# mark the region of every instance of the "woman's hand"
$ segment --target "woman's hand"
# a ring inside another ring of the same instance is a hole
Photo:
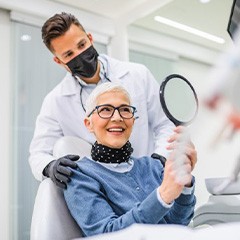
[[[194,168],[197,161],[197,153],[194,145],[190,140],[189,136],[187,133],[186,128],[182,126],[175,127],[174,134],[169,138],[168,142],[170,143],[167,149],[172,151],[167,161],[165,166],[163,182],[159,188],[159,192],[162,198],[166,203],[170,203],[180,195],[182,191],[184,186],[189,187],[191,186],[192,177],[191,173]]]
[[[191,163],[191,170],[193,170],[197,162],[197,152],[194,145],[191,141],[186,128],[187,127],[179,126],[174,129],[174,133],[168,140],[168,141],[170,144],[167,148],[168,150],[179,151],[185,154],[189,159]]]
[[[177,198],[181,193],[184,186],[183,184],[179,184],[177,180],[177,177],[176,172],[174,168],[174,164],[172,160],[170,159],[169,158],[166,162],[164,172],[164,176],[163,181],[158,190],[162,199],[165,203],[169,204]]]

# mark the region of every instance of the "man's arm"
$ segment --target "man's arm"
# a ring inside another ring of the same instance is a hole
[[[35,178],[40,181],[44,180],[43,172],[44,168],[52,161],[55,160],[53,156],[53,149],[54,145],[59,138],[63,136],[62,131],[54,115],[54,110],[51,102],[48,96],[44,100],[41,109],[40,113],[37,118],[36,123],[34,134],[33,138],[31,142],[29,152],[30,150],[29,162],[32,172]]]
[[[62,130],[58,123],[57,118],[55,112],[56,106],[54,106],[54,102],[49,95],[45,98],[41,110],[36,122],[36,126],[34,136],[31,143],[30,148],[30,154],[29,161],[32,171],[34,175],[37,180],[42,181],[46,177],[50,177],[55,184],[60,187],[65,188],[68,181],[70,180],[71,170],[66,167],[68,166],[73,168],[77,166],[75,162],[80,156],[66,156],[56,159],[53,155],[53,149],[55,144],[57,140],[63,136]]]

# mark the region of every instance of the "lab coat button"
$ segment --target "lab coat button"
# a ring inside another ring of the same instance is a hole
[[[140,187],[136,187],[136,190],[139,191],[140,189]]]

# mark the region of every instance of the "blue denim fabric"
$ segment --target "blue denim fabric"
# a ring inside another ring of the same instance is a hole
[[[194,194],[185,195],[181,194],[178,199],[177,198],[170,209],[162,205],[158,200],[156,190],[162,181],[163,175],[163,168],[160,162],[148,157],[143,157],[138,159],[134,159],[134,163],[133,167],[129,172],[121,173],[109,170],[98,163],[92,160],[85,158],[78,162],[78,169],[73,170],[73,174],[72,179],[64,193],[65,199],[72,215],[82,229],[85,236],[95,235],[100,233],[116,231],[127,227],[135,223],[156,224],[178,224],[187,225],[190,221],[194,212],[194,207],[196,202]]]

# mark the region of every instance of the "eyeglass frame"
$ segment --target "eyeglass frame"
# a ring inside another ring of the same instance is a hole
[[[135,113],[137,112],[136,107],[129,105],[121,105],[117,107],[115,107],[110,104],[101,104],[103,105],[98,105],[92,110],[88,116],[89,118],[97,109],[97,113],[100,118],[104,119],[108,119],[112,118],[112,117],[114,114],[116,110],[117,110],[119,114],[122,119],[131,119],[133,118]],[[101,117],[99,114],[98,110],[101,106],[102,107],[104,106],[108,106],[113,108],[114,110],[110,116],[105,118],[106,117]],[[129,107],[133,109],[132,113],[132,117],[128,118],[122,116],[119,110],[119,108],[123,108],[121,107]]]

